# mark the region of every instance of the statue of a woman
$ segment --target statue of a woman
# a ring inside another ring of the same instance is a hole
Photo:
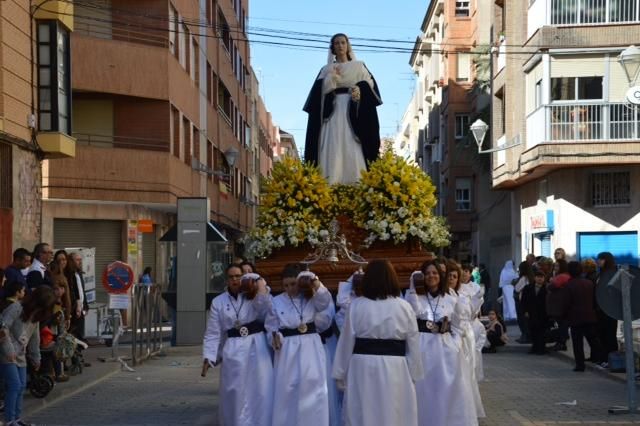
[[[305,160],[318,165],[331,184],[336,183],[351,184],[359,180],[361,171],[367,168],[368,163],[378,158],[380,146],[379,124],[376,107],[382,103],[376,81],[366,67],[364,63],[356,60],[347,35],[338,33],[332,37],[328,64],[322,68],[313,86],[303,109],[309,114],[305,147]]]

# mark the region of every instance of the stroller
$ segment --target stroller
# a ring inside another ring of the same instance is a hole
[[[55,382],[52,377],[41,369],[36,372],[29,362],[27,370],[28,374],[28,382],[27,387],[32,396],[40,399],[47,396],[55,386]],[[42,350],[40,351],[43,356],[52,355],[52,349]]]

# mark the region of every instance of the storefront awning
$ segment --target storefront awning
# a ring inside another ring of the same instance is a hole
[[[207,228],[207,242],[220,242],[224,243],[228,242],[224,235],[217,229],[215,225],[209,222]],[[177,224],[175,224],[158,240],[161,242],[173,242],[177,241]]]

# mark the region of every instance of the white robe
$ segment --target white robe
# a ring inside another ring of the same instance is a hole
[[[419,332],[421,352],[425,369],[425,377],[416,383],[416,392],[419,400],[418,417],[420,426],[473,426],[478,425],[475,403],[472,389],[462,366],[465,361],[461,350],[460,327],[454,314],[457,302],[457,298],[449,294],[441,295],[434,299],[431,295],[417,295],[414,289],[410,288],[405,295],[406,300],[410,303],[418,319],[439,322],[446,316],[451,322],[452,332],[443,334]],[[431,302],[431,308],[428,303],[427,296]]]
[[[281,337],[282,347],[275,352],[274,361],[273,417],[271,422],[275,426],[295,426],[303,424],[307,426],[327,426],[329,422],[329,407],[326,368],[326,354],[318,333],[309,333],[304,335]],[[281,328],[297,328],[300,324],[299,310],[302,304],[302,296],[293,298],[297,311],[286,292],[273,298],[272,308],[265,321],[265,326],[270,336]],[[313,297],[304,303],[302,314],[304,323],[314,322],[315,315],[328,307],[331,301],[331,294],[322,284]]]
[[[346,425],[381,426],[395,425],[412,426],[417,425],[417,403],[414,382],[422,378],[423,372],[417,325],[412,309],[406,302],[399,298],[390,298],[382,300],[371,300],[364,297],[358,297],[352,301],[347,313],[344,329],[339,338],[333,369],[333,377],[347,383],[344,398],[344,417]],[[405,340],[407,349],[405,357],[353,354],[356,337],[361,338],[390,339]]]
[[[462,290],[457,296],[458,301],[455,307],[454,315],[454,323],[458,324],[462,344],[461,348],[461,352],[463,356],[463,362],[461,365],[464,375],[464,379],[467,383],[465,385],[471,387],[477,417],[486,417],[485,413],[480,395],[477,377],[475,372],[476,364],[476,340],[475,331],[473,325],[475,318],[473,312],[473,305],[470,297]]]
[[[338,426],[342,424],[341,418],[342,414],[342,393],[337,388],[335,381],[331,375],[333,362],[335,355],[337,343],[337,338],[335,333],[327,339],[323,345],[325,350],[326,358],[326,363],[328,394],[330,426]],[[335,307],[332,300],[325,310],[317,313],[314,320],[318,333],[324,332],[332,327],[335,314]]]
[[[336,304],[339,309],[336,315],[336,323],[341,333],[343,328],[347,312],[352,300],[357,297],[352,289],[352,283],[349,279],[348,281],[340,282],[336,299]]]
[[[227,330],[234,328],[236,318],[243,324],[258,320],[263,321],[266,313],[271,309],[271,298],[270,294],[258,295],[252,300],[246,300],[243,294],[239,294],[237,300],[226,292],[214,298],[210,308],[203,345],[203,357],[211,361],[221,361],[219,392],[219,416],[221,425],[241,425],[250,426],[271,424],[273,397],[273,369],[271,356],[265,333],[257,333],[244,337],[227,338]],[[237,317],[233,306],[239,313]]]
[[[461,284],[460,289],[461,294],[467,295],[470,299],[471,303],[473,320],[472,325],[475,337],[475,356],[474,360],[475,376],[476,380],[481,381],[484,379],[482,349],[486,340],[486,331],[484,326],[478,317],[484,302],[484,288],[477,284],[470,281],[469,283]]]
[[[348,93],[336,95],[333,112],[331,116],[322,123],[319,140],[319,150],[318,163],[321,170],[331,185],[336,183],[349,184],[357,182],[360,178],[360,172],[366,169],[366,163],[360,142],[356,138],[349,120],[349,103],[352,96]],[[329,64],[322,68],[318,78],[324,78],[322,92],[323,96],[338,88],[351,88],[361,81],[366,81],[373,89],[373,80],[363,62],[354,60],[350,62]]]
[[[517,320],[517,315],[515,307],[514,290],[512,283],[513,280],[518,278],[518,274],[516,272],[512,261],[508,259],[500,274],[499,286],[502,290],[503,304],[503,317],[505,321]]]

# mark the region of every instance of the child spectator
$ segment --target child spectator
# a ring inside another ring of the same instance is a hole
[[[503,320],[495,310],[490,310],[488,314],[489,322],[486,326],[488,347],[483,348],[482,353],[496,353],[497,349],[496,348],[500,346],[504,346],[508,340],[506,333],[506,327]]]

